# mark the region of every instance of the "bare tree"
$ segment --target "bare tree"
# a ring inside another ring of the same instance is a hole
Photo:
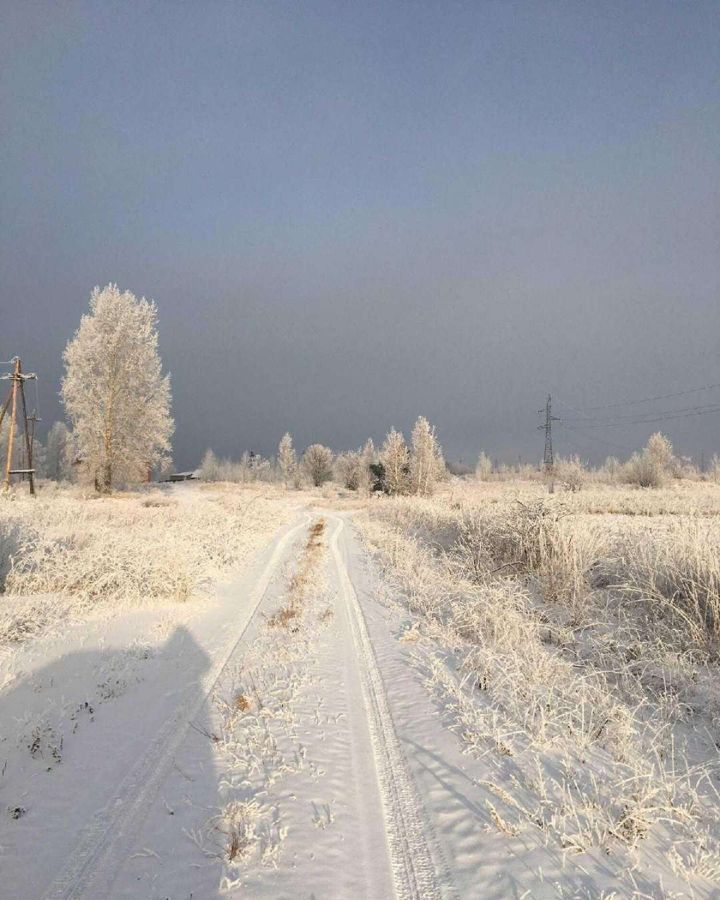
[[[117,285],[110,284],[102,289],[95,287],[91,296],[89,313],[83,316],[78,330],[65,349],[64,358],[66,368],[61,394],[69,418],[72,422],[79,454],[100,491],[111,492],[114,483],[144,481],[150,467],[159,462],[169,452],[173,423],[170,413],[170,391],[169,376],[163,376],[157,348],[157,311],[154,303],[119,290]]]
[[[333,476],[333,452],[328,448],[319,444],[312,444],[305,452],[303,456],[303,467],[314,486],[319,486],[326,482],[331,480]]]

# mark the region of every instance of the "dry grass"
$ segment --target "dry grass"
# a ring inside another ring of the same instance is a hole
[[[324,548],[323,538],[326,525],[324,519],[319,519],[310,527],[307,541],[299,561],[296,571],[290,576],[286,603],[266,620],[269,627],[278,627],[296,629],[296,621],[301,615],[304,601],[309,591],[317,588],[317,570]]]
[[[188,489],[169,494],[161,489],[92,500],[71,489],[42,491],[35,500],[17,492],[11,499],[0,500],[0,586],[5,588],[0,600],[0,643],[25,639],[61,616],[82,614],[101,605],[130,606],[154,602],[183,601],[199,594],[210,581],[235,566],[249,554],[262,547],[277,528],[289,518],[290,506],[279,491],[267,495],[252,489],[234,488],[212,494]]]
[[[224,861],[223,887],[228,892],[241,888],[244,869],[251,863],[267,866],[275,866],[287,832],[278,807],[272,804],[273,785],[287,775],[300,772],[307,766],[305,741],[306,721],[300,729],[297,702],[312,676],[318,637],[317,621],[327,612],[329,599],[324,574],[324,520],[318,520],[311,527],[306,541],[300,547],[294,572],[284,575],[282,603],[279,610],[267,618],[244,653],[240,665],[226,674],[228,683],[221,686],[214,698],[221,738],[213,745],[228,799],[220,815],[211,818],[203,830],[189,835],[204,852]],[[329,813],[313,822],[320,828],[332,818]]]
[[[657,842],[676,873],[687,879],[711,877],[706,854],[720,854],[720,823],[717,818],[720,732],[720,675],[717,656],[720,610],[720,494],[716,489],[675,488],[649,493],[622,487],[548,495],[536,484],[475,484],[459,483],[434,499],[402,498],[372,502],[359,522],[396,595],[417,615],[414,643],[430,648],[423,664],[428,687],[449,707],[452,725],[476,753],[494,753],[512,788],[509,803],[488,800],[491,821],[508,835],[529,827],[568,851],[583,852],[596,848],[613,855],[637,853],[650,840]]]
[[[245,712],[249,710],[252,704],[250,699],[242,691],[238,691],[233,698],[233,708],[241,712]]]

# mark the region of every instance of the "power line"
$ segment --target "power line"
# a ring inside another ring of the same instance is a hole
[[[670,415],[694,411],[713,410],[719,405],[718,401],[714,401],[716,402],[665,410],[650,410],[646,412],[640,412],[625,414],[616,414],[604,419],[595,417],[589,419],[601,423],[611,421],[618,421],[640,419],[650,416],[665,415]]]
[[[603,428],[630,427],[638,425],[652,424],[658,422],[704,415],[720,413],[720,405],[713,406],[691,407],[680,410],[672,410],[654,415],[650,413],[644,418],[627,417],[627,420],[620,418],[606,421],[594,420],[582,424],[587,428]]]
[[[612,449],[619,450],[626,452],[632,453],[636,448],[606,440],[593,434],[588,434],[582,430],[568,424],[566,421],[562,420],[561,423],[567,430],[584,438],[589,443],[594,444],[598,442]]]
[[[564,401],[556,395],[555,398],[560,404],[585,419],[589,421],[597,421],[596,417],[586,415],[583,411],[578,409]]]
[[[585,407],[585,411],[591,411],[618,408],[628,406],[639,405],[645,403],[674,398],[688,395],[718,388],[720,388],[720,383],[716,383],[695,388],[667,394],[627,401],[618,402],[593,406]],[[580,412],[578,409],[574,411]]]

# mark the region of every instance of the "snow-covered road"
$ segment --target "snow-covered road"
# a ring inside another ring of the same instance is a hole
[[[584,858],[583,866],[512,827],[503,770],[489,758],[467,756],[451,725],[451,710],[429,686],[435,651],[414,631],[412,618],[387,593],[346,514],[316,508],[302,513],[279,533],[242,577],[221,587],[216,601],[130,613],[30,645],[12,684],[0,692],[0,719],[6,727],[0,747],[2,815],[0,832],[1,898],[157,898],[203,900],[229,896],[423,900],[430,898],[591,897],[616,885],[601,858]]]

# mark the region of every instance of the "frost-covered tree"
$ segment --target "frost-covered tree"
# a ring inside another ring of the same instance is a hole
[[[350,490],[356,491],[360,489],[363,483],[363,454],[359,451],[352,451],[339,454],[335,461],[335,466],[336,480],[341,483],[344,487]]]
[[[296,453],[293,446],[292,437],[289,432],[286,432],[280,441],[278,448],[278,463],[282,477],[287,488],[294,476],[297,465]]]
[[[657,488],[662,486],[670,473],[674,461],[672,445],[666,437],[658,432],[651,436],[645,448],[639,453],[635,453],[624,466],[624,480],[645,487]]]
[[[384,471],[384,482],[387,493],[396,495],[408,493],[409,487],[409,453],[403,434],[392,428],[386,437],[380,453],[380,458]]]
[[[646,452],[651,460],[661,471],[666,472],[670,469],[674,459],[673,448],[669,439],[660,432],[655,432],[649,439],[646,448]]]
[[[220,480],[220,462],[212,449],[208,448],[203,456],[199,469],[199,477],[204,481],[212,482]]]
[[[333,476],[333,453],[329,448],[319,444],[314,444],[307,448],[303,456],[303,468],[314,486],[319,486],[326,482],[331,480]]]
[[[360,454],[359,489],[365,492],[369,491],[373,480],[372,467],[378,462],[378,455],[372,438],[368,438]]]
[[[483,481],[489,481],[492,475],[493,469],[493,465],[492,461],[485,451],[481,451],[475,469],[475,475],[478,480]]]
[[[412,436],[412,451],[410,457],[410,480],[412,492],[422,495],[428,495],[433,492],[435,484],[445,474],[445,465],[440,447],[437,441],[434,429],[425,417],[420,416],[413,427]]]
[[[173,423],[170,413],[170,376],[163,376],[158,352],[157,313],[155,304],[110,284],[102,289],[96,287],[91,294],[89,313],[83,316],[78,330],[65,349],[64,358],[66,370],[62,385],[61,394],[68,417],[72,423],[80,458],[99,490],[110,493],[114,483],[143,481],[146,477],[149,467],[159,462],[169,452]]]
[[[36,478],[47,478],[47,453],[46,446],[36,437],[34,438],[32,452],[32,460]]]
[[[70,450],[72,442],[69,430],[63,422],[54,422],[48,433],[46,443],[45,466],[45,477],[57,481],[70,480],[71,454]]]

